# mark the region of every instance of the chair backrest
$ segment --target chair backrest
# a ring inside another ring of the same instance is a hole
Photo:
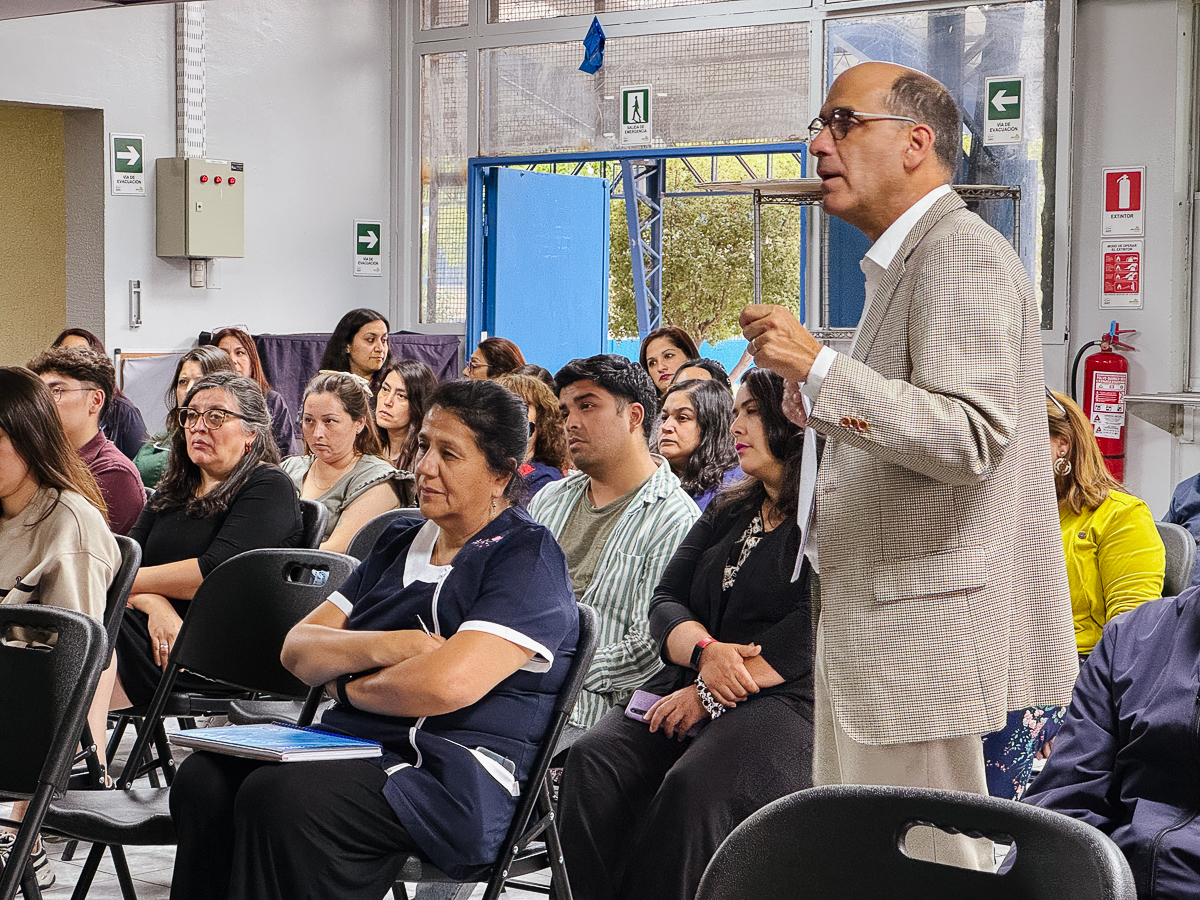
[[[330,515],[329,510],[322,504],[314,500],[302,498],[299,501],[302,516],[303,528],[302,547],[312,549],[318,549],[324,537],[324,531]]]
[[[304,548],[248,550],[217,566],[204,580],[190,604],[168,664],[244,689],[302,700],[310,689],[284,668],[279,657],[287,632],[332,594],[354,569],[356,561],[342,554]]]
[[[104,625],[107,636],[109,649],[115,648],[120,626],[135,577],[140,566],[142,555],[141,547],[132,538],[122,535],[114,535],[120,551],[121,561],[107,592]]]
[[[1167,597],[1177,596],[1191,585],[1197,554],[1197,541],[1190,531],[1178,524],[1163,522],[1156,522],[1156,527],[1166,550],[1165,571],[1162,596]]]
[[[1136,900],[1136,889],[1127,861],[1110,838],[1085,823],[1039,807],[965,793],[892,787],[828,786],[797,792],[765,806],[738,826],[721,845],[704,874],[695,900],[728,900],[753,897],[757,900],[789,900],[883,896],[893,900],[1021,898],[1025,900]],[[902,851],[903,835],[913,824],[929,824],[1015,846],[1015,856],[1002,874],[969,870],[911,858]]]
[[[541,836],[542,828],[535,826],[530,828],[539,795],[560,737],[574,707],[593,659],[599,639],[595,613],[589,605],[577,604],[579,615],[579,631],[575,654],[556,699],[551,720],[541,744],[525,790],[511,824],[501,855],[494,866],[506,871],[513,857],[533,839]]]
[[[420,524],[426,521],[418,508],[397,508],[383,513],[371,519],[358,530],[352,538],[347,548],[347,554],[360,560],[365,559],[385,529],[398,520],[405,520],[415,524]]]
[[[51,785],[55,791],[65,790],[77,744],[95,688],[108,656],[104,627],[97,620],[76,611],[33,604],[0,606],[0,732],[0,796],[32,796],[40,785]],[[44,638],[54,634],[53,645],[47,649],[34,649],[5,641],[6,637]]]

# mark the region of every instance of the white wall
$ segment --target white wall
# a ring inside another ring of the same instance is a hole
[[[1130,355],[1130,391],[1137,394],[1185,391],[1190,343],[1190,266],[1187,259],[1191,221],[1192,3],[1173,0],[1079,0],[1077,14],[1075,82],[1073,105],[1073,141],[1071,235],[1070,346],[1047,349],[1047,381],[1061,387],[1068,376],[1070,362],[1080,346],[1107,331],[1111,319],[1139,332],[1130,341],[1138,350]],[[1143,310],[1118,311],[1100,310],[1102,169],[1125,166],[1145,166],[1147,187]],[[1130,490],[1146,500],[1157,518],[1165,512],[1174,484],[1200,469],[1200,449],[1133,414],[1128,417],[1126,483]],[[1166,425],[1166,408],[1157,410],[1160,421]]]
[[[148,197],[112,197],[104,185],[106,344],[110,349],[164,349],[189,346],[201,329],[242,323],[255,332],[330,331],[343,312],[362,305],[390,311],[388,262],[382,279],[352,276],[353,219],[391,220],[391,26],[388,0],[207,0],[206,10],[207,156],[246,162],[245,259],[217,261],[219,291],[190,288],[186,260],[159,260],[155,255],[153,173],[147,171]],[[105,133],[145,133],[148,159],[176,155],[174,6],[158,5],[124,9],[110,9],[0,22],[0,100],[103,110]],[[143,281],[143,326],[128,328],[128,280]]]

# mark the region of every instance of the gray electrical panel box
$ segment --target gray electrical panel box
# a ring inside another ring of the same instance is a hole
[[[164,158],[156,160],[156,252],[159,257],[186,257],[191,258],[244,257],[244,163],[196,158]]]

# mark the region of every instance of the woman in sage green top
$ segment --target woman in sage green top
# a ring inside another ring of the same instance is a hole
[[[170,411],[167,417],[168,429],[150,437],[132,459],[146,487],[155,488],[165,472],[169,463],[172,425],[175,421],[175,410],[182,405],[187,394],[195,383],[205,376],[222,371],[236,371],[231,357],[224,351],[212,346],[199,346],[181,356],[176,368],[174,376],[165,396],[165,404]]]
[[[301,497],[322,503],[331,513],[320,545],[321,549],[344,552],[355,533],[371,518],[396,507],[413,505],[415,495],[413,475],[395,469],[381,454],[381,445],[371,417],[369,384],[361,377],[343,372],[322,372],[307,385],[302,403],[301,428],[308,455],[286,459],[282,468],[292,479]]]

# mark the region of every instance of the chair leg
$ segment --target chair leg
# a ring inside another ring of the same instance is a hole
[[[99,864],[102,859],[106,844],[94,843],[85,862],[73,893],[70,900],[84,900],[90,888]]]
[[[136,894],[124,851],[123,847],[119,845],[112,845],[110,849],[119,882],[124,900],[137,900]]]
[[[557,830],[556,811],[552,804],[547,784],[543,781],[539,795],[538,808],[543,815],[549,813],[550,820],[544,833],[551,871],[550,897],[554,900],[573,900],[565,866],[565,862],[559,834]]]
[[[393,885],[392,892],[393,900],[409,900],[406,887],[403,882],[398,882]]]
[[[78,841],[73,839],[65,844],[63,853],[61,857],[62,861],[69,861],[73,860],[75,851],[78,845]]]
[[[22,895],[26,900],[43,900],[38,883],[31,864],[27,867],[22,879],[21,886]]]

